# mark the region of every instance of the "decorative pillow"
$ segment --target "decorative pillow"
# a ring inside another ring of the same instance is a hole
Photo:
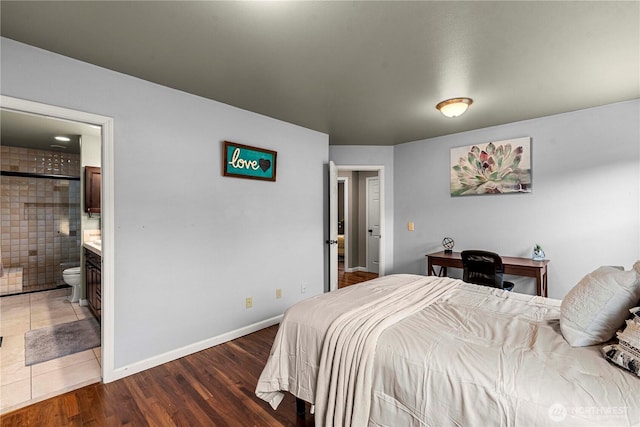
[[[561,303],[560,327],[565,340],[573,347],[589,346],[602,343],[611,339],[618,329],[622,326],[630,308],[637,304],[640,299],[640,261],[634,264],[634,270],[625,271],[621,268],[603,266],[588,274],[568,293]]]
[[[615,364],[634,373],[640,377],[640,307],[631,308],[632,317],[626,321],[626,327],[617,333],[619,343],[605,346],[601,349],[606,359]]]

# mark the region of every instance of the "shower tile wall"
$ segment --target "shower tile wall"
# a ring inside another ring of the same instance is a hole
[[[0,252],[4,268],[23,267],[23,292],[33,290],[50,288],[63,283],[61,276],[61,263],[64,268],[73,265],[79,265],[81,240],[80,225],[80,181],[64,179],[0,176]],[[35,150],[2,145],[0,149],[0,169],[4,171],[73,176],[80,177],[80,154],[70,154],[58,152]]]

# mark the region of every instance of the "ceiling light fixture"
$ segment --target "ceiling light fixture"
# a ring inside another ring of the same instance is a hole
[[[69,142],[70,140],[70,138],[62,136],[57,136],[54,138],[58,141]]]
[[[436,108],[444,115],[451,118],[459,116],[463,114],[473,102],[473,100],[469,98],[451,98],[453,99],[448,99],[441,102],[436,105]]]

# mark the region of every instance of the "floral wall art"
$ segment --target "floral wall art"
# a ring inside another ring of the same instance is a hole
[[[459,196],[489,194],[522,193],[531,193],[531,137],[526,137],[520,138],[467,146],[451,148],[450,189],[451,196]]]

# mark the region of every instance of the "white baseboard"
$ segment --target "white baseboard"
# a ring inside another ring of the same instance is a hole
[[[173,350],[169,352],[152,357],[126,366],[114,369],[113,374],[107,382],[111,382],[177,359],[232,340],[249,334],[276,324],[281,322],[283,315],[279,315],[220,335]]]
[[[345,272],[367,272],[367,271],[366,267],[364,267],[358,266],[360,267],[346,268],[345,267]]]

